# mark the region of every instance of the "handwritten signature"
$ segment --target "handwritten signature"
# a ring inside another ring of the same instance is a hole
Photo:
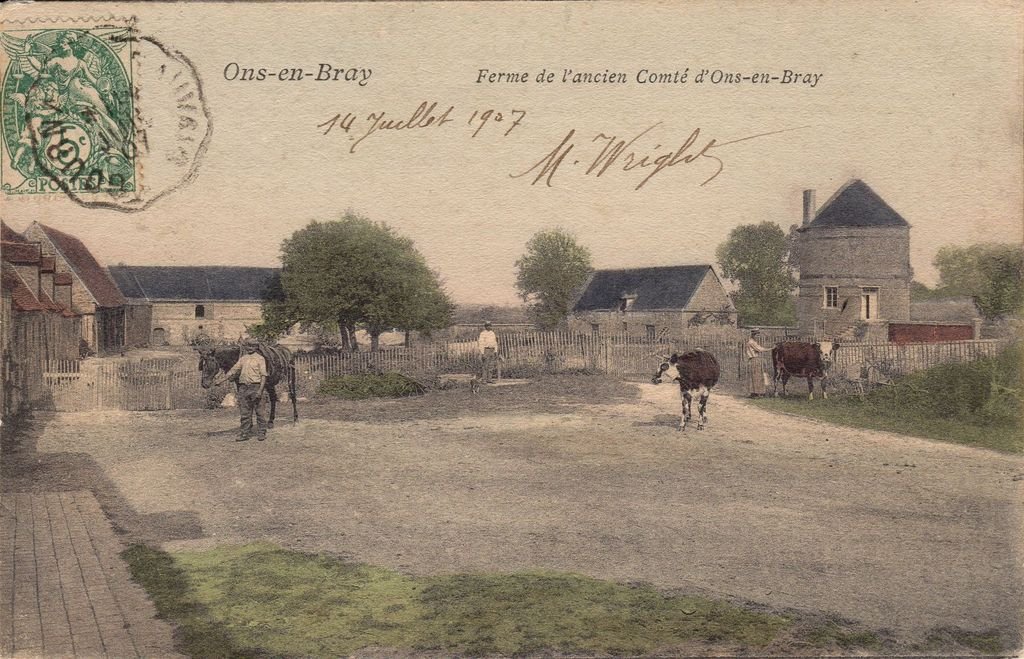
[[[717,150],[723,147],[750,140],[808,128],[804,126],[766,132],[721,142],[714,138],[702,138],[701,128],[695,128],[676,149],[665,150],[659,142],[652,147],[644,147],[645,142],[651,141],[651,135],[663,122],[657,122],[631,138],[625,139],[599,132],[590,142],[601,144],[599,153],[592,157],[582,156],[567,161],[573,166],[585,164],[584,175],[600,177],[610,170],[630,172],[636,170],[645,174],[633,190],[640,190],[656,175],[668,168],[706,160],[712,163],[716,169],[699,185],[703,186],[715,179],[724,169],[725,165]],[[575,139],[577,130],[571,128],[558,145],[529,168],[517,174],[509,174],[511,178],[533,177],[529,184],[534,185],[542,182],[548,187],[552,186],[553,178],[574,150],[579,153]]]

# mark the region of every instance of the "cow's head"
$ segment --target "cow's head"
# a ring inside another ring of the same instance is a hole
[[[670,357],[666,358],[669,360],[661,363],[658,371],[652,379],[652,384],[659,384],[667,377],[670,381],[679,375],[675,367],[675,366],[678,361],[678,355],[674,353]]]
[[[836,350],[839,348],[839,343],[831,341],[823,341],[817,344],[819,354],[821,358],[823,369],[828,369],[833,363]]]

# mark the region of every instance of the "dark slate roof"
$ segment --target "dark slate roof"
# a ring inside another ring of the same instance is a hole
[[[828,227],[869,227],[873,226],[896,227],[908,227],[908,223],[865,183],[861,180],[855,179],[846,184],[831,197],[818,212],[807,228]]]
[[[45,234],[68,263],[100,307],[117,307],[123,305],[125,301],[117,287],[83,243],[75,237],[48,226],[38,223],[39,227]]]
[[[107,269],[125,297],[155,300],[206,300],[261,301],[268,285],[280,271],[275,268],[222,266],[112,266]]]
[[[911,321],[932,322],[970,322],[975,318],[982,316],[971,297],[962,296],[921,301],[912,301],[910,305],[910,317]]]
[[[631,310],[636,311],[662,309],[685,309],[706,274],[711,269],[711,265],[687,265],[595,271],[588,281],[582,294],[574,305],[574,311],[618,310],[625,296],[635,297]]]

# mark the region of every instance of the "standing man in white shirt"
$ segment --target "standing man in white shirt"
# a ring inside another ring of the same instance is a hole
[[[480,333],[478,339],[478,348],[481,356],[482,368],[482,381],[489,384],[492,380],[492,373],[496,366],[498,354],[498,344],[496,335],[490,322],[484,322],[484,328]]]
[[[252,435],[252,417],[255,412],[257,423],[257,438],[260,442],[266,439],[267,421],[263,398],[268,372],[265,358],[258,351],[259,343],[253,339],[243,343],[241,355],[233,367],[214,381],[214,385],[218,385],[237,376],[237,400],[240,412],[241,433],[237,441],[248,441]]]
[[[759,330],[751,330],[749,339],[746,344],[746,355],[748,360],[750,377],[749,388],[749,398],[762,397],[766,395],[765,370],[764,361],[760,354],[770,350],[770,348],[763,347],[758,343],[757,339],[760,335]]]

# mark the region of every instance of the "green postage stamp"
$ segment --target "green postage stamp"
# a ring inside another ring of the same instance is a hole
[[[128,26],[16,29],[6,26],[1,36],[6,57],[2,88],[2,168],[0,182],[6,195],[70,193],[80,194],[101,193],[116,195],[133,192],[137,188],[132,67],[133,42]]]

